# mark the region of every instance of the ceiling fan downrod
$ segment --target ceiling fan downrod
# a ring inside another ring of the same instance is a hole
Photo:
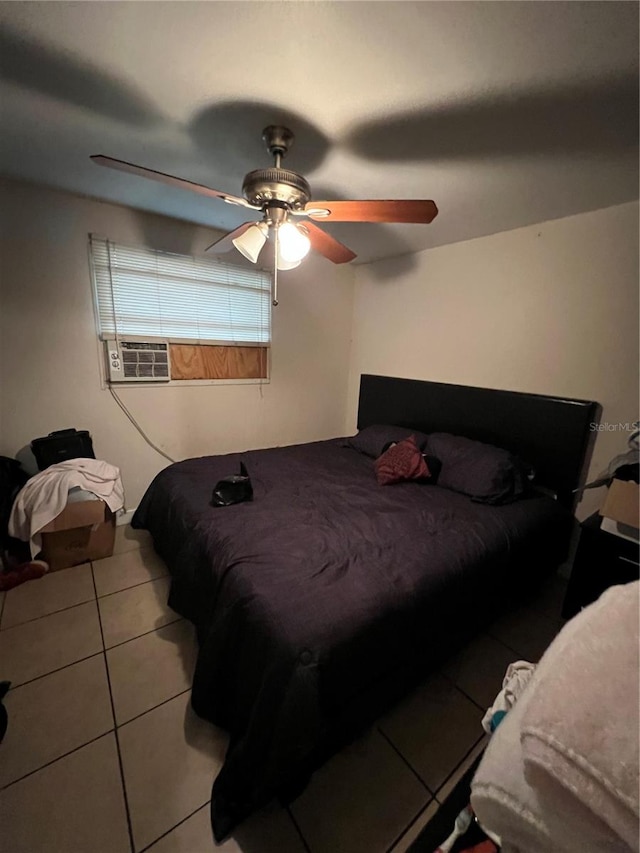
[[[281,168],[281,161],[293,144],[294,139],[294,135],[292,131],[285,127],[277,125],[271,125],[263,129],[262,138],[266,145],[269,152],[274,158],[274,162],[275,168]]]

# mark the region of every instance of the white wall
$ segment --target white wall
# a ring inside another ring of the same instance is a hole
[[[604,421],[630,423],[638,416],[638,205],[628,204],[359,267],[338,267],[312,256],[297,270],[282,276],[280,305],[274,312],[271,384],[120,389],[121,396],[156,443],[175,458],[320,439],[354,430],[359,376],[364,372],[593,399],[604,405]],[[185,223],[18,182],[1,181],[0,207],[3,218],[0,276],[0,454],[11,455],[33,438],[70,425],[91,430],[97,454],[122,468],[129,506],[134,508],[154,474],[167,463],[142,440],[101,384],[87,260],[86,235],[92,231],[122,242],[187,253],[199,253],[213,238],[213,231]],[[591,471],[600,470],[612,456],[625,448],[626,434],[613,431],[599,434]],[[581,515],[599,506],[600,492],[583,501]]]
[[[129,507],[135,507],[154,475],[168,463],[145,443],[100,383],[99,361],[87,257],[87,236],[90,231],[120,242],[197,255],[215,238],[215,232],[181,222],[22,183],[3,180],[0,184],[0,204],[3,220],[0,259],[0,454],[12,456],[33,438],[70,426],[91,431],[96,455],[121,467]],[[353,295],[353,267],[337,267],[320,257],[309,257],[299,269],[281,275],[279,307],[274,309],[271,384],[182,387],[124,387],[119,394],[151,438],[174,459],[322,439],[342,434],[346,401]]]
[[[627,423],[638,418],[638,204],[631,203],[422,252],[409,258],[394,259],[357,267],[351,371],[346,433],[354,428],[359,375],[370,373],[597,400],[604,408],[602,421]],[[613,455],[626,450],[626,432],[599,432],[591,472],[600,471]],[[579,514],[583,516],[599,507],[602,489],[585,497]]]

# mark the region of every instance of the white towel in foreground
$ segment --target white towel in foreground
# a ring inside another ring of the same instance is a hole
[[[94,494],[105,502],[111,511],[115,512],[124,506],[124,492],[119,469],[101,460],[85,458],[75,458],[53,465],[30,479],[19,493],[12,508],[8,529],[11,536],[29,542],[32,558],[41,550],[41,538],[38,532],[60,514],[66,506],[69,490],[76,486]]]
[[[525,690],[493,735],[472,783],[471,803],[482,825],[500,834],[505,852],[531,853],[640,853],[640,806],[638,800],[640,748],[638,728],[639,710],[639,639],[640,585],[639,581],[609,588],[602,596],[567,623],[544,654]]]

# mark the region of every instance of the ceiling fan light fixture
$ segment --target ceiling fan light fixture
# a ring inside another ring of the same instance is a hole
[[[246,258],[253,263],[256,263],[267,238],[268,228],[265,223],[261,222],[253,225],[232,241],[236,249]]]
[[[281,271],[291,270],[300,266],[301,264],[301,260],[293,261],[289,261],[285,259],[279,250],[277,261],[277,269]]]
[[[279,254],[282,261],[297,264],[308,254],[311,244],[309,238],[302,228],[290,222],[285,222],[280,225],[278,230]]]
[[[276,271],[295,268],[312,248],[335,264],[348,263],[356,257],[354,253],[311,220],[338,222],[375,222],[429,224],[439,212],[433,200],[420,199],[311,201],[311,188],[303,176],[282,166],[282,160],[293,143],[294,134],[284,126],[271,125],[263,130],[263,138],[274,161],[274,166],[251,171],[244,177],[241,197],[165,173],[103,155],[92,155],[91,159],[96,164],[194,192],[200,195],[263,212],[264,222],[247,221],[216,240],[207,250],[223,253],[234,247],[252,263],[256,263],[268,237],[275,241],[274,279],[278,280]],[[295,225],[289,217],[307,216],[306,225]]]

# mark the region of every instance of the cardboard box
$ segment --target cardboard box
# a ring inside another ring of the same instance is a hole
[[[64,510],[40,531],[42,538],[42,558],[49,564],[50,570],[54,571],[112,555],[115,541],[115,516],[103,500],[86,500],[67,504]]]
[[[640,511],[640,486],[634,482],[614,479],[609,487],[606,498],[600,513],[603,517],[611,519],[623,525],[637,529],[640,525],[639,515]]]

